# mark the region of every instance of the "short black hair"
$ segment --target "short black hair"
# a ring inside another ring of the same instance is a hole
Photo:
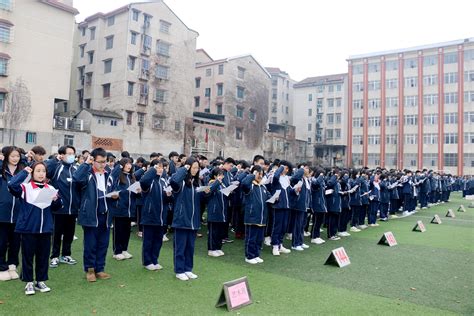
[[[75,147],[74,147],[70,145],[66,145],[64,146],[59,147],[58,152],[58,154],[63,155],[65,155],[68,148],[73,150],[75,155],[76,151]]]
[[[264,160],[265,161],[264,157],[261,155],[255,155],[253,159],[253,163],[254,163],[260,160]]]
[[[236,163],[234,159],[230,157],[229,157],[225,159],[224,163],[230,163],[234,165],[236,165]]]
[[[107,157],[107,153],[104,149],[99,147],[100,148],[96,148],[91,151],[93,152],[90,152],[90,155],[95,158],[96,160],[97,156]]]
[[[171,151],[173,152],[170,152],[168,157],[170,160],[173,156],[174,157],[178,156],[179,158],[179,154],[175,151]]]
[[[128,151],[124,151],[121,153],[121,157],[124,158],[130,158],[130,153]]]
[[[32,147],[31,151],[35,154],[40,155],[46,155],[46,151],[44,147],[39,145]]]
[[[80,153],[83,155],[86,153],[89,153],[90,155],[90,151],[88,150],[84,150]]]

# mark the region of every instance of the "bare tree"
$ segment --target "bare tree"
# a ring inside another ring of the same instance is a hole
[[[31,108],[31,97],[30,92],[25,81],[20,77],[19,77],[14,84],[10,84],[10,88],[9,91],[5,106],[5,112],[3,118],[4,122],[4,126],[9,129],[9,143],[15,146],[16,132],[21,126],[28,118],[30,114]]]

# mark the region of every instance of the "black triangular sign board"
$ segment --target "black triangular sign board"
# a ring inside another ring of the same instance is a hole
[[[425,232],[426,230],[426,229],[422,221],[417,221],[417,223],[416,224],[412,230],[413,231],[421,232]]]
[[[442,223],[440,218],[439,215],[435,215],[431,221],[431,223],[437,224],[441,224]]]
[[[448,209],[448,211],[446,215],[446,217],[450,217],[455,218],[455,213],[451,210],[453,209]]]
[[[334,254],[333,253],[332,251],[331,253],[327,259],[324,264],[327,265],[334,265],[339,266],[339,265],[336,259]]]
[[[381,238],[378,243],[379,244],[383,245],[387,245],[391,247],[397,245],[397,242],[394,237],[392,232],[386,232]]]
[[[346,266],[350,264],[350,260],[344,248],[342,247],[338,247],[340,248],[333,249],[330,254],[325,263],[325,265],[335,265],[341,268]]]
[[[245,306],[252,304],[252,297],[248,283],[247,277],[243,277],[238,279],[224,283],[221,290],[220,295],[216,304],[215,307],[219,307],[226,306],[228,311],[236,310]]]
[[[465,205],[461,205],[458,209],[457,211],[460,212],[466,212],[466,210],[464,206]]]

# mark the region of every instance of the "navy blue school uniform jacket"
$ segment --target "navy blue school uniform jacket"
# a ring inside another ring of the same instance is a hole
[[[349,177],[347,176],[345,176],[341,178],[340,182],[341,188],[341,192],[346,192],[350,190],[351,188],[349,184]],[[344,209],[350,209],[350,203],[349,205],[350,199],[349,193],[345,193],[347,194],[341,194],[341,208]]]
[[[360,186],[361,188],[361,181],[360,177],[355,179],[351,178],[349,181],[349,184],[351,188],[355,188],[353,187],[358,186],[353,193],[350,193],[349,201],[349,205],[352,206],[360,206],[362,205],[360,193],[361,191]]]
[[[299,193],[293,190],[290,195],[291,203],[291,208],[298,211],[306,212],[309,207],[310,209],[310,202],[311,190],[307,187],[308,181],[304,177],[304,169],[300,168],[290,179],[290,183],[293,187],[300,181],[304,182]]]
[[[150,168],[139,181],[142,189],[142,197],[144,202],[144,206],[142,210],[141,221],[142,225],[166,226],[169,213],[169,203],[172,203],[173,197],[168,197],[164,190],[169,185],[164,172],[163,172],[162,176],[157,175],[155,168]]]
[[[131,192],[128,189],[134,182],[131,174],[124,174],[125,181],[123,184],[120,180],[120,174],[122,173],[122,169],[120,167],[117,172],[115,168],[112,172],[111,178],[112,185],[109,192],[119,191],[119,198],[110,200],[109,204],[110,210],[110,214],[115,217],[126,217],[131,218],[136,217],[136,199],[139,194]]]
[[[390,202],[390,192],[389,187],[388,189],[389,184],[388,180],[384,180],[380,182],[380,203],[387,204]]]
[[[380,201],[380,184],[373,181],[370,182],[369,190],[371,191],[369,195],[369,200],[374,201]]]
[[[390,195],[390,199],[393,200],[399,200],[398,181],[394,179],[392,179],[388,182],[390,182],[390,188],[389,186]],[[397,185],[394,184],[398,183],[397,184]]]
[[[107,223],[107,227],[110,227],[111,217],[109,217],[108,204],[113,200],[111,199],[99,197],[99,191],[97,187],[97,180],[92,166],[86,163],[82,163],[73,175],[73,181],[81,192],[81,202],[78,217],[78,224],[82,226],[91,227],[98,227],[98,218],[97,214],[99,205],[99,198],[104,200],[103,201],[106,213],[108,218]],[[110,175],[106,170],[104,173],[106,190],[105,194],[110,193],[111,184],[109,180]]]
[[[208,202],[207,209],[207,218],[208,222],[227,222],[228,220],[227,215],[228,203],[226,202],[226,198],[224,194],[220,190],[225,188],[224,184],[216,180],[209,180],[210,190],[211,191],[207,197]]]
[[[197,230],[199,230],[201,221],[200,208],[200,201],[203,196],[203,192],[196,192],[197,187],[194,184],[186,185],[185,180],[188,170],[184,167],[180,167],[170,180],[170,185],[173,187],[175,203],[174,203],[172,227],[175,228]]]
[[[239,181],[239,186],[232,192],[231,197],[231,202],[234,207],[235,208],[240,209],[243,203],[244,194],[243,193],[240,184],[244,178],[248,175],[248,172],[244,171],[239,171],[234,177],[234,181]]]
[[[362,205],[368,205],[369,203],[369,198],[367,194],[365,195],[362,194],[369,192],[369,185],[367,180],[362,176],[360,176],[360,192]]]
[[[267,189],[265,185],[254,182],[255,175],[249,174],[241,181],[242,190],[245,196],[243,205],[244,207],[244,223],[248,225],[254,225],[265,226],[267,221],[268,213],[268,209],[266,201],[272,196],[270,192]]]
[[[340,184],[336,176],[334,175],[330,177],[331,178],[327,181],[327,185],[326,190],[332,189],[334,191],[330,194],[326,195],[326,200],[327,208],[328,212],[341,212],[341,203],[340,188]]]
[[[402,187],[402,193],[404,194],[408,194],[413,195],[413,188],[410,177],[406,177],[402,179],[403,186]]]
[[[7,223],[15,223],[17,219],[19,211],[19,203],[18,198],[12,195],[8,189],[8,183],[12,178],[13,176],[7,168],[5,171],[5,178],[0,175],[0,222]]]
[[[59,198],[48,205],[44,205],[45,207],[41,208],[31,203],[44,188],[49,188],[54,189],[54,187],[43,184],[40,185],[32,181],[27,183],[23,183],[29,174],[24,170],[12,178],[8,185],[11,193],[19,199],[20,208],[18,218],[16,224],[15,232],[20,233],[31,233],[35,234],[48,233],[53,233],[53,225],[52,210],[61,208],[61,199]]]
[[[311,181],[311,208],[313,212],[327,212],[325,196],[325,187],[326,189],[324,177],[323,175],[319,175],[317,178],[313,178]]]
[[[272,185],[273,192],[276,192],[277,190],[281,190],[279,198],[277,202],[273,206],[274,209],[290,209],[291,207],[290,195],[294,192],[290,184],[290,178],[287,176],[282,176],[281,174],[284,169],[283,165],[276,170],[273,176]],[[286,188],[282,187],[286,185]]]
[[[77,188],[76,184],[72,182],[72,177],[77,169],[77,166],[73,164],[69,164],[63,161],[60,161],[54,158],[46,161],[45,164],[47,168],[47,176],[50,181],[50,184],[54,186],[59,191],[59,195],[62,201],[62,208],[53,213],[61,214],[77,215],[80,202],[80,192]]]

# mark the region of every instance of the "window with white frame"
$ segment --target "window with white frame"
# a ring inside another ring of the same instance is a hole
[[[386,107],[389,108],[398,107],[398,97],[387,97],[386,100]]]
[[[368,135],[368,144],[371,145],[379,145],[380,143],[380,135]]]
[[[64,145],[67,146],[74,146],[74,135],[66,135],[68,134],[64,135]]]
[[[438,76],[435,74],[431,74],[433,75],[427,75],[423,76],[423,82],[424,86],[428,86],[437,85],[438,83]]]
[[[169,33],[170,31],[171,23],[168,22],[163,20],[160,20],[160,32],[165,33]]]
[[[107,36],[105,39],[106,45],[106,50],[114,48],[113,47],[113,43],[114,37],[112,34],[111,36]]]
[[[381,104],[381,103],[380,99],[369,99],[368,102],[368,108],[371,109],[376,109],[380,108]]]
[[[334,99],[336,100],[336,107],[341,107],[342,105],[342,98],[338,98]]]
[[[355,145],[361,145],[363,144],[363,140],[362,135],[354,135],[352,140],[352,144]]]
[[[386,89],[394,89],[398,88],[398,79],[394,78],[392,79],[387,79],[386,82]]]
[[[352,123],[353,128],[359,128],[363,127],[363,119],[359,117],[355,117],[352,122],[353,124]]]
[[[405,96],[404,99],[404,106],[407,107],[416,107],[418,104],[418,97],[416,96]]]
[[[256,111],[254,110],[249,110],[249,117],[250,121],[251,121],[255,122],[256,120]]]
[[[327,123],[328,125],[333,124],[334,124],[334,114],[327,114]]]
[[[243,129],[241,128],[236,127],[236,132],[235,134],[236,140],[242,140],[243,138]]]
[[[386,61],[385,64],[386,71],[393,71],[398,70],[398,66],[399,64],[398,60],[388,60],[390,61]]]
[[[464,112],[464,122],[470,124],[474,124],[474,112]]]
[[[327,129],[326,132],[326,139],[328,140],[332,140],[334,136],[334,132],[333,129]]]
[[[156,67],[155,74],[156,78],[161,79],[168,79],[169,73],[169,68],[161,65],[157,65]]]
[[[369,73],[378,72],[380,71],[380,64],[378,63],[369,63],[368,66],[368,71]]]
[[[371,91],[380,90],[380,81],[378,80],[374,80],[376,81],[369,81],[368,84],[368,90]]]
[[[36,144],[37,138],[37,133],[35,132],[26,132],[26,141],[24,141],[28,144]]]
[[[5,112],[5,104],[6,94],[4,93],[0,93],[0,113],[1,113]]]
[[[456,153],[444,153],[444,165],[447,167],[456,167],[458,164],[458,154]]]
[[[8,69],[9,59],[0,57],[0,76],[7,76],[8,74]]]
[[[418,78],[416,77],[405,77],[404,80],[405,84],[405,88],[410,88],[419,86],[418,85]]]
[[[162,89],[156,89],[155,92],[155,101],[164,103],[165,102],[166,102],[167,91]]]
[[[418,115],[405,115],[404,118],[404,124],[407,125],[417,125],[418,123]]]
[[[423,104],[427,106],[438,105],[438,94],[427,94],[423,95]]]
[[[328,98],[327,101],[327,107],[329,108],[333,108],[334,106],[334,99],[332,98]]]
[[[145,113],[137,112],[137,125],[141,127],[145,126],[145,115],[146,115]]]
[[[409,59],[405,59],[404,62],[404,68],[417,68],[417,63],[418,65],[417,58],[411,58]]]
[[[446,53],[444,56],[444,64],[448,64],[457,63],[458,61],[458,56],[457,52],[452,52],[454,53]]]
[[[457,144],[458,142],[458,134],[456,133],[444,133],[444,144]]]
[[[398,124],[398,116],[387,116],[386,119],[386,125],[389,126],[397,126]]]
[[[157,46],[156,48],[157,54],[164,56],[170,56],[170,44],[161,40],[158,40],[157,42]]]
[[[111,26],[114,25],[115,21],[115,16],[111,16],[107,18],[107,26]]]
[[[465,71],[464,74],[464,81],[467,82],[474,82],[474,70],[470,70],[472,71]]]
[[[236,117],[241,118],[243,118],[244,108],[239,106],[236,106]]]
[[[386,135],[386,144],[389,145],[396,145],[397,143],[398,135],[396,134],[390,134]]]
[[[444,83],[447,84],[454,84],[458,82],[458,73],[456,72],[452,72],[450,73],[445,73],[444,76]]]
[[[245,68],[239,67],[238,68],[238,78],[240,79],[244,79],[245,75]]]
[[[155,115],[153,116],[152,127],[153,129],[162,130],[164,129],[164,124],[165,118],[161,116]]]
[[[433,66],[433,65],[437,65],[438,57],[437,55],[428,55],[423,57],[423,63],[424,67]]]
[[[465,62],[470,60],[474,60],[474,49],[469,49],[471,50],[465,50],[464,53],[464,60]]]
[[[444,113],[444,123],[447,124],[457,124],[458,122],[458,113]]]
[[[11,39],[11,26],[7,24],[3,23],[0,22],[0,42],[7,43],[9,43]]]
[[[352,71],[354,75],[361,74],[363,74],[363,65],[353,65],[352,67]]]
[[[426,145],[433,145],[438,144],[438,134],[433,133],[423,134],[423,143]]]
[[[341,139],[341,129],[334,129],[334,139],[339,140],[337,139]]]
[[[104,60],[104,74],[109,73],[112,71],[112,59],[106,59],[108,60]]]
[[[474,133],[472,132],[467,132],[465,133],[464,134],[464,143],[467,144],[474,144]]]
[[[353,91],[358,92],[359,92],[363,91],[364,87],[363,82],[357,82],[353,83]]]
[[[467,103],[474,102],[474,91],[465,91],[464,94],[464,102]]]
[[[444,96],[444,103],[447,104],[457,104],[458,102],[458,93],[456,92],[452,92],[450,93],[445,93]]]
[[[375,127],[380,126],[380,117],[376,116],[378,117],[368,117],[368,126],[371,127]]]
[[[353,109],[363,109],[363,100],[359,99],[355,99],[357,100],[353,100]]]
[[[404,135],[405,137],[404,144],[410,145],[414,145],[417,144],[417,140],[418,136],[417,134],[406,134]]]
[[[423,117],[423,121],[425,125],[438,125],[438,114],[425,114]]]
[[[342,120],[342,114],[340,113],[336,113],[335,118],[336,125],[337,124],[341,124]]]

